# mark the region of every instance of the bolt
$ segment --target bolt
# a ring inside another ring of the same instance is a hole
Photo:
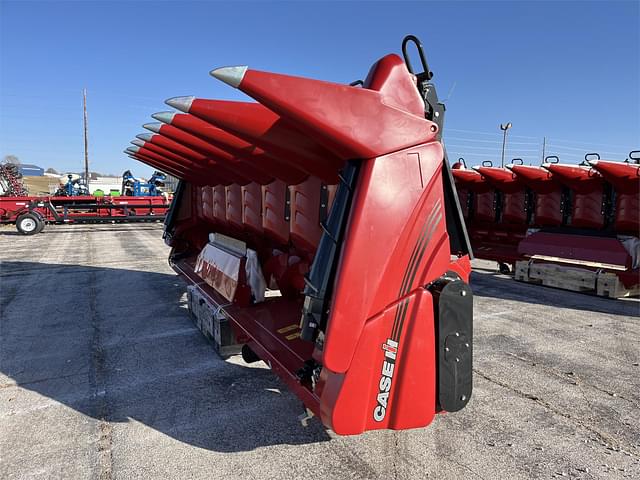
[[[466,291],[464,290],[463,289],[460,293],[462,297],[466,296]]]
[[[450,351],[449,347],[445,347],[445,352],[449,352]]]
[[[431,132],[435,133],[437,131],[437,127],[436,125],[432,125],[430,128]]]
[[[467,399],[466,395],[462,395],[460,398],[461,401],[465,401]]]
[[[469,343],[465,343],[465,347],[468,348],[470,347]]]
[[[455,332],[455,336],[458,337],[460,336],[459,332]]]
[[[459,362],[460,360],[457,356],[455,360],[457,362]]]

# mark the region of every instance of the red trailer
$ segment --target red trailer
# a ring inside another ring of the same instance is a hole
[[[82,223],[140,222],[163,221],[170,204],[164,196],[145,196],[141,197],[125,196],[119,197],[105,196],[101,197],[91,196],[22,196],[18,197],[6,196],[0,196],[0,223],[7,224],[15,224],[18,231],[26,236],[41,232],[46,224]]]

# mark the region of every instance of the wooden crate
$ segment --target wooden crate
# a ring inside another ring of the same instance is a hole
[[[540,263],[524,261],[517,261],[514,275],[516,280],[579,292],[596,292],[597,272],[591,270],[550,263]]]
[[[619,298],[640,295],[640,285],[634,287],[630,289],[627,288],[614,273],[608,272],[601,272],[598,276],[596,290],[597,295],[612,298]]]
[[[517,261],[515,265],[514,274],[514,278],[519,281],[529,282],[529,261]]]

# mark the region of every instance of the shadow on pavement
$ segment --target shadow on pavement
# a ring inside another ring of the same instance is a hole
[[[127,422],[138,422],[183,442],[202,448],[224,452],[245,451],[268,445],[288,444],[297,445],[327,441],[331,438],[317,420],[305,428],[296,420],[303,406],[269,369],[247,366],[238,360],[222,361],[208,342],[193,325],[184,306],[184,284],[176,275],[125,269],[10,261],[0,265],[0,294],[2,301],[0,316],[0,372],[10,379],[5,385],[0,384],[0,391],[27,389],[99,420],[120,423],[137,435],[141,429]],[[20,394],[15,401],[0,407],[0,417],[9,418],[16,413],[29,416],[32,402],[19,402]]]
[[[51,235],[67,233],[85,233],[98,231],[95,229],[91,228],[91,225],[84,224],[80,225],[73,225],[68,228],[56,228],[59,226],[53,225],[47,225],[43,231],[35,235]],[[140,223],[136,223],[135,231],[160,231],[162,228],[162,222],[146,222],[142,224]],[[121,224],[112,224],[112,228],[107,229],[101,228],[100,231],[115,232],[132,232],[134,228],[122,228]],[[2,228],[0,231],[0,236],[12,236],[27,237],[14,229]],[[104,227],[104,223],[100,224],[94,224],[92,225]]]
[[[489,297],[506,300],[578,310],[582,310],[609,314],[633,316],[640,317],[640,303],[634,299],[612,299],[600,297],[593,295],[520,282],[496,272],[488,272],[482,268],[482,273],[473,270],[470,281],[474,296],[481,297]]]

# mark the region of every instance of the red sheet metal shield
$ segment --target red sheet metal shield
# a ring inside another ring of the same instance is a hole
[[[594,169],[590,167],[585,167],[577,165],[555,164],[547,164],[542,165],[544,168],[550,171],[557,180],[578,192],[587,192],[599,187],[602,185],[603,179],[601,175]]]
[[[343,160],[354,158],[371,158],[431,140],[436,136],[437,126],[424,118],[423,104],[402,60],[395,55],[389,55],[373,66],[364,88],[247,69],[230,77],[228,68],[215,70],[211,74],[251,96],[321,144]],[[195,102],[191,109],[197,108]]]
[[[609,182],[614,185],[617,189],[626,193],[637,193],[640,189],[640,165],[620,162],[616,162],[601,160],[589,161],[591,166],[595,169]]]
[[[288,162],[268,154],[263,150],[201,119],[189,114],[178,114],[171,112],[160,112],[151,116],[174,128],[201,140],[207,144],[210,152],[213,147],[217,153],[220,149],[237,158],[247,168],[251,170],[257,169],[283,181],[288,184],[296,184],[304,181],[308,173],[300,169],[296,162]],[[173,130],[155,128],[157,133],[175,133]],[[145,125],[145,128],[150,128],[150,125]]]
[[[139,161],[155,168],[166,172],[180,179],[184,179],[189,180],[195,177],[187,175],[183,170],[177,170],[150,158],[140,154],[124,150],[126,154],[131,158]]]
[[[273,180],[273,175],[262,169],[253,168],[244,162],[225,151],[217,148],[204,141],[170,125],[164,125],[160,124],[157,135],[146,134],[142,135],[138,135],[138,137],[158,144],[179,154],[190,158],[194,158],[201,161],[212,160],[226,171],[230,171],[242,181],[254,181],[262,184],[266,184]]]
[[[312,175],[319,177],[329,183],[337,183],[337,171],[343,166],[343,162],[333,154],[303,134],[298,130],[283,120],[276,114],[263,106],[255,103],[200,99],[196,98],[191,101],[188,112],[254,145]],[[183,106],[174,99],[168,99],[167,104],[178,107]]]
[[[125,153],[144,163],[173,175],[179,178],[191,181],[195,181],[197,177],[182,166],[178,165],[171,161],[159,155],[136,146],[137,147],[130,147],[125,150]],[[200,184],[198,181],[196,184]]]
[[[480,167],[476,170],[492,184],[504,192],[511,192],[523,189],[525,184],[511,171],[505,168],[495,167]]]
[[[557,190],[560,186],[560,185],[553,177],[552,173],[541,167],[535,166],[513,165],[509,167],[521,180],[524,183],[535,191],[544,193]]]
[[[226,183],[234,183],[245,184],[250,182],[251,180],[224,165],[181,144],[161,135],[154,135],[143,145],[148,149],[153,151],[177,162],[201,172],[206,171],[226,180]]]

